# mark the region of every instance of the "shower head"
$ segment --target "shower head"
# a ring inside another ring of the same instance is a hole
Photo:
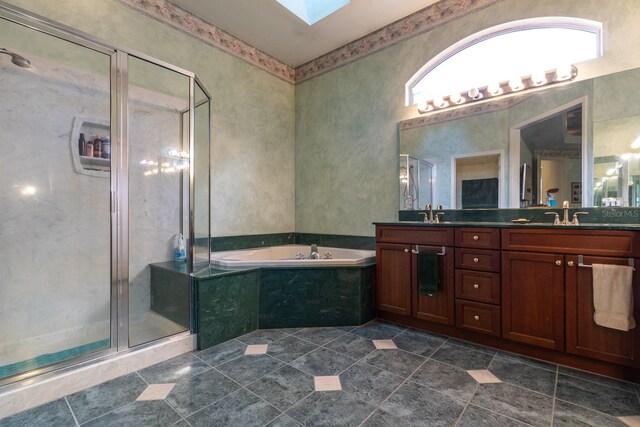
[[[11,62],[16,65],[23,68],[30,68],[31,66],[31,62],[26,58],[18,54],[11,52],[5,48],[0,48],[0,54],[6,54],[12,57]]]

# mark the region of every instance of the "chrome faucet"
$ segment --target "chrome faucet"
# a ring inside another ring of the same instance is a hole
[[[310,259],[320,259],[320,253],[319,255],[317,244],[312,244],[310,250],[309,260]]]
[[[558,213],[554,212],[545,212],[545,214],[550,215],[555,215],[553,225],[579,225],[578,215],[587,215],[589,212],[575,212],[571,221],[569,219],[569,201],[563,201],[563,218],[561,221]]]
[[[423,215],[424,215],[424,222],[427,223],[440,223],[440,215],[444,215],[444,212],[436,212],[434,216],[434,213],[432,207],[430,203],[425,206],[425,211],[428,211],[426,212],[421,212],[418,214]],[[443,209],[442,205],[438,205],[437,210],[441,210]]]

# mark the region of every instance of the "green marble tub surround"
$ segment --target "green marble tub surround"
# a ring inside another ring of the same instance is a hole
[[[553,225],[553,215],[546,215],[545,212],[557,212],[562,219],[563,213],[563,208],[541,208],[513,209],[484,209],[462,210],[444,210],[445,214],[443,220],[446,225],[454,225],[458,223],[511,223],[512,219],[526,218],[536,225]],[[581,227],[619,228],[632,227],[636,225],[640,226],[640,208],[610,207],[602,207],[598,208],[569,208],[569,219],[576,212],[585,212],[589,214],[580,216]],[[422,222],[421,211],[399,211],[399,222]]]
[[[365,268],[265,268],[261,270],[260,283],[260,305],[259,322],[260,328],[274,328],[336,326],[360,325],[372,319],[372,280],[374,267],[370,266]]]
[[[305,245],[317,244],[319,246],[344,248],[349,249],[358,249],[375,250],[375,237],[363,236],[338,235],[328,234],[304,233],[295,233],[295,243]]]
[[[198,342],[198,349],[207,348],[252,331],[258,329],[259,297],[259,285],[260,271],[256,269],[237,270],[233,271],[214,269],[210,269],[211,276],[196,278],[196,311]]]
[[[295,244],[306,245],[317,244],[318,246],[373,250],[375,249],[375,237],[309,233],[299,233],[292,232],[288,233],[281,233],[235,236],[227,236],[213,237],[211,240],[211,248],[212,252],[264,247]]]

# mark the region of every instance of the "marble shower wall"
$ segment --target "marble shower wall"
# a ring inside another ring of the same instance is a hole
[[[578,79],[585,79],[635,67],[640,65],[640,11],[636,0],[621,0],[604,9],[599,0],[534,1],[504,0],[479,11],[437,27],[431,31],[401,42],[337,69],[296,85],[296,232],[361,235],[374,235],[373,221],[397,220],[399,201],[397,185],[398,121],[418,116],[416,107],[404,107],[404,85],[426,62],[454,43],[483,29],[509,21],[540,16],[570,16],[603,21],[605,57],[601,60],[591,61],[580,66]]]

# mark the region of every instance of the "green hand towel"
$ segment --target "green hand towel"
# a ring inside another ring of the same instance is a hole
[[[419,294],[424,295],[432,295],[438,292],[439,277],[438,272],[438,256],[436,252],[420,252],[418,255],[418,274]]]

